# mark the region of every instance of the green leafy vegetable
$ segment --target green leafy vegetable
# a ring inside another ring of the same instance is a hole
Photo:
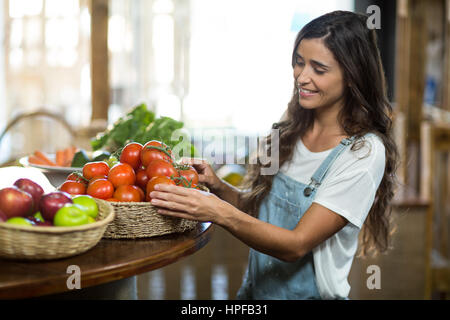
[[[195,148],[185,136],[181,137],[177,140],[172,140],[172,135],[174,131],[183,128],[184,123],[173,119],[169,117],[165,117],[155,118],[155,114],[147,109],[145,103],[137,106],[131,111],[123,117],[117,120],[112,127],[103,132],[98,134],[95,138],[91,140],[91,145],[94,151],[101,149],[106,150],[112,153],[122,149],[128,142],[137,142],[143,144],[151,140],[157,140],[163,142],[172,148],[177,145],[191,151],[191,157],[196,155]]]

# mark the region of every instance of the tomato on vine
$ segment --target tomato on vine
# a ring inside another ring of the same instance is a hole
[[[83,177],[89,180],[95,176],[102,175],[108,175],[110,169],[107,163],[103,161],[99,161],[95,162],[90,162],[85,164],[82,169]]]
[[[193,184],[198,184],[199,180],[198,174],[194,167],[193,167],[189,165],[179,165],[178,168],[179,176],[185,178],[180,180],[180,184],[186,187],[190,187]]]
[[[158,177],[153,177],[148,183],[146,189],[146,198],[145,200],[149,202],[151,201],[150,193],[155,190],[154,189],[155,185],[160,184],[173,185],[175,186],[176,185],[174,181],[168,177],[166,176],[156,176]]]
[[[134,170],[136,170],[140,167],[141,163],[141,157],[140,159],[142,148],[143,150],[143,145],[139,143],[135,142],[129,142],[123,149],[120,156],[119,161],[122,163],[126,163],[130,165]]]
[[[165,160],[169,162],[173,162],[172,152],[168,146],[160,141],[153,140],[144,144],[143,148],[140,155],[140,159],[143,166],[146,167],[154,160]]]
[[[136,182],[136,177],[135,173],[133,169],[129,164],[125,163],[118,163],[111,168],[108,174],[108,178],[107,179],[112,183],[115,188],[119,187],[121,185],[132,185]]]
[[[150,179],[157,176],[178,177],[179,177],[179,174],[177,170],[172,163],[169,162],[164,160],[158,159],[151,161],[148,165],[146,169],[146,173],[149,179]]]

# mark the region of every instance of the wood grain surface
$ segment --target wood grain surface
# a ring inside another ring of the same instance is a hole
[[[212,223],[199,223],[195,229],[181,234],[174,234],[150,238],[130,240],[121,240],[103,239],[92,249],[80,255],[64,259],[48,261],[39,261],[35,262],[0,259],[0,299],[28,298],[68,291],[67,282],[72,273],[67,273],[67,268],[72,265],[78,266],[81,271],[81,289],[129,277],[163,267],[197,251],[207,244],[211,239],[213,228]]]

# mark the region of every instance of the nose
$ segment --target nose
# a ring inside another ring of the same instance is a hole
[[[307,84],[311,81],[311,79],[306,67],[304,68],[298,68],[298,70],[294,70],[294,76],[296,80],[297,86],[301,86]]]

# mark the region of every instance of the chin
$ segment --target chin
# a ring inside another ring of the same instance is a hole
[[[299,102],[300,106],[304,109],[312,110],[317,108],[318,106],[315,104],[306,103],[302,103],[301,99]]]

